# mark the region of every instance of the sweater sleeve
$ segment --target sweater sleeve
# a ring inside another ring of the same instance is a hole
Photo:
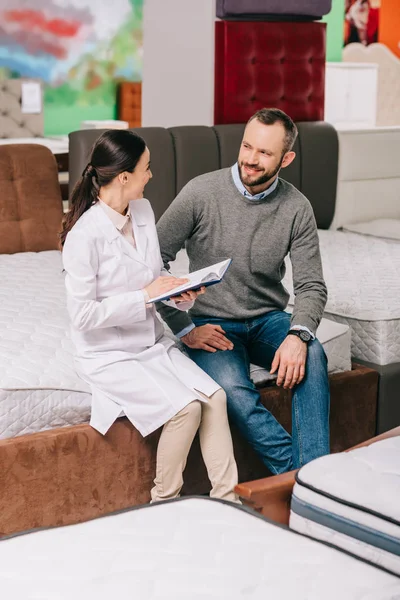
[[[314,335],[322,318],[327,299],[327,290],[323,276],[317,227],[311,205],[307,204],[304,211],[294,223],[290,252],[290,259],[292,264],[295,301],[291,322],[291,326],[306,326]]]
[[[195,194],[193,182],[189,182],[181,191],[157,223],[157,230],[164,267],[168,270],[170,262],[174,261],[178,252],[184,245],[187,239],[191,236],[196,224],[195,207],[196,194]],[[162,303],[157,303],[156,308],[163,319],[175,334],[179,333],[189,326],[194,324],[187,313]]]

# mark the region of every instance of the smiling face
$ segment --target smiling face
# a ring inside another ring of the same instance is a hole
[[[126,172],[120,175],[121,179],[126,178],[126,182],[124,186],[124,193],[127,199],[130,200],[141,199],[144,195],[144,188],[152,177],[152,173],[150,169],[150,153],[147,147],[146,148],[132,173]]]
[[[265,125],[257,119],[253,119],[247,125],[244,134],[239,154],[238,161],[240,176],[243,184],[251,194],[256,194],[261,192],[268,188],[276,178],[281,168],[288,166],[295,157],[295,153],[291,151],[285,153],[285,130],[283,125],[279,122],[269,125]]]

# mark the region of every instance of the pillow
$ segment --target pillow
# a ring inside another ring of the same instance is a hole
[[[342,230],[345,231],[391,240],[400,241],[400,219],[378,219],[368,222],[351,224],[349,225],[343,226]]]

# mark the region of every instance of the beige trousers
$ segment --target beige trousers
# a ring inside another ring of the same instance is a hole
[[[237,468],[233,452],[232,440],[227,416],[225,392],[220,388],[204,403],[197,400],[193,401],[189,404],[164,425],[158,446],[155,484],[151,492],[151,498],[152,502],[178,497],[183,484],[183,472],[185,468],[188,454],[197,431],[199,432],[201,451],[212,487],[210,497],[228,500],[234,502],[240,502],[233,490],[238,481]]]

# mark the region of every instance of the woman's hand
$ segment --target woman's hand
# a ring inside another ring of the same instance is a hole
[[[177,303],[188,302],[194,302],[198,296],[204,294],[206,290],[204,286],[197,290],[190,290],[181,294],[182,295],[171,297],[171,300]]]
[[[189,280],[185,278],[177,278],[173,276],[160,276],[149,285],[145,289],[150,299],[151,298],[162,295],[166,295],[171,290],[188,282]]]

